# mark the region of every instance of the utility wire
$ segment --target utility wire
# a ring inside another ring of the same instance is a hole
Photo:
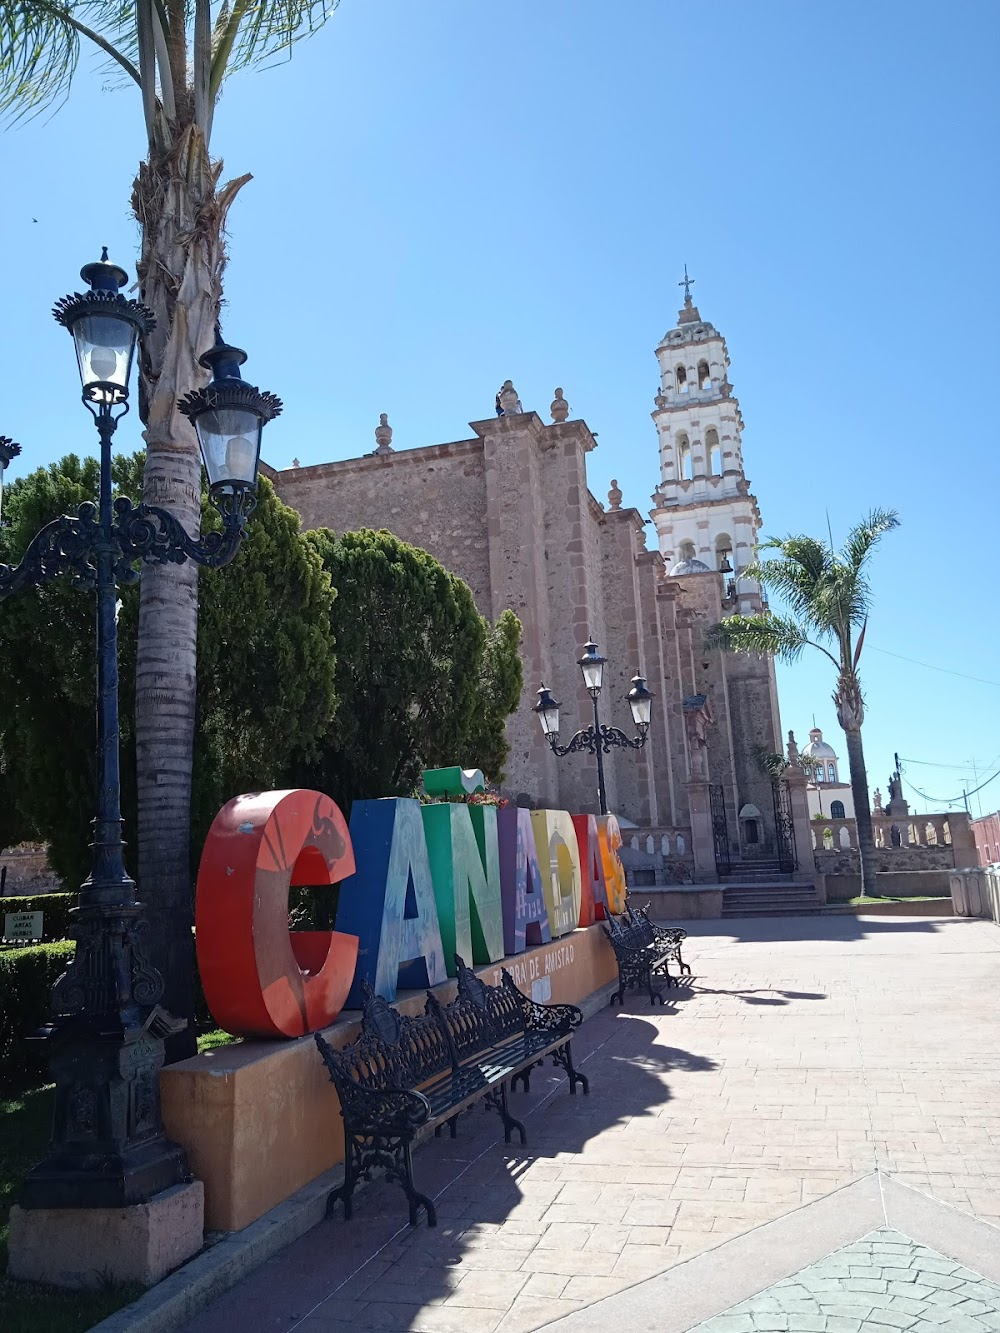
[[[923,662],[878,647],[874,645],[868,645],[873,651],[928,669],[942,673],[1000,688],[1000,682],[970,675],[965,673]]]
[[[964,803],[968,797],[982,790],[1000,776],[1000,768],[994,774],[978,786],[968,791],[963,792],[956,797],[947,799],[932,797],[913,785],[908,779],[904,779],[912,790],[926,800],[933,804],[950,805]]]

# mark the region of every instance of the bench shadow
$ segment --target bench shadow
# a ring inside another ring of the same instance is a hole
[[[680,1003],[687,1002],[699,995],[724,995],[733,996],[748,1004],[767,1005],[786,1005],[795,1000],[824,1000],[829,997],[823,992],[802,992],[768,987],[746,988],[717,988],[699,984],[697,976],[686,980],[682,979],[679,987],[670,989],[670,999]]]
[[[714,1071],[717,1062],[664,1041],[663,1029],[640,1015],[603,1009],[574,1037],[574,1061],[592,1081],[590,1095],[570,1095],[566,1074],[548,1064],[532,1071],[530,1091],[510,1094],[511,1111],[528,1127],[527,1145],[506,1145],[498,1116],[479,1105],[460,1116],[457,1139],[427,1137],[413,1150],[416,1187],[435,1199],[438,1227],[408,1226],[406,1202],[397,1184],[375,1179],[356,1194],[353,1220],[345,1224],[339,1210],[242,1284],[241,1290],[254,1289],[255,1329],[292,1329],[294,1321],[275,1307],[273,1321],[266,1316],[275,1305],[273,1268],[294,1269],[296,1319],[310,1316],[305,1328],[328,1328],[324,1320],[343,1321],[344,1327],[377,1328],[392,1333],[433,1327],[433,1308],[455,1297],[442,1326],[450,1328],[467,1307],[502,1309],[511,1291],[527,1285],[531,1274],[520,1267],[550,1220],[570,1221],[602,1217],[601,1191],[610,1190],[618,1201],[631,1190],[647,1210],[656,1206],[648,1183],[675,1155],[664,1132],[655,1130],[657,1116],[672,1099],[671,1075]],[[572,1162],[574,1182],[561,1217],[541,1221],[565,1188],[558,1171]],[[225,1296],[215,1306],[214,1322],[194,1321],[190,1333],[233,1327]],[[590,1199],[589,1210],[583,1207],[580,1191]],[[595,1250],[594,1270],[604,1271]]]

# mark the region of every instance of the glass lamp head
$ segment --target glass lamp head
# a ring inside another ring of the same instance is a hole
[[[606,660],[598,651],[597,645],[593,640],[589,640],[584,646],[584,653],[578,661],[586,687],[594,698],[600,693],[603,682],[603,671]]]
[[[204,388],[189,394],[179,404],[179,408],[194,423],[209,481],[210,495],[214,500],[241,495],[253,496],[256,492],[263,425],[281,412],[283,404],[273,394],[262,392],[242,380],[240,366],[247,360],[245,351],[225,343],[218,328],[216,345],[200,358],[200,364],[212,372],[212,379]]]
[[[553,697],[548,689],[543,684],[537,692],[537,702],[531,709],[538,715],[543,734],[547,737],[554,737],[558,735],[559,729],[559,715],[560,705]]]
[[[84,396],[88,401],[108,405],[122,404],[127,400],[131,367],[139,337],[150,332],[155,326],[155,317],[144,305],[121,295],[119,289],[129,281],[126,271],[109,261],[104,247],[101,260],[85,265],[80,276],[88,283],[90,291],[63,297],[52,310],[55,317],[73,336]]]
[[[650,725],[653,694],[647,689],[645,678],[638,674],[632,678],[631,683],[632,687],[627,696],[635,725],[640,731],[644,731]]]

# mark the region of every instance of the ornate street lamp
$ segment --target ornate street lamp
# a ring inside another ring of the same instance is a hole
[[[581,750],[596,756],[600,813],[607,814],[603,755],[618,747],[640,749],[645,745],[651,718],[652,694],[647,688],[645,678],[638,674],[632,678],[630,691],[627,696],[637,733],[632,739],[619,729],[600,723],[598,702],[603,686],[603,673],[606,659],[599,654],[596,643],[591,639],[585,644],[583,654],[578,661],[586,687],[593,701],[594,720],[591,725],[576,732],[564,747],[558,743],[560,705],[544,685],[539,688],[537,701],[532,710],[538,715],[543,734],[554,754],[559,758]]]
[[[183,1151],[165,1138],[160,1117],[158,1075],[164,1059],[163,1038],[184,1028],[159,1005],[164,983],[145,958],[143,910],[124,865],[120,797],[116,588],[139,578],[138,562],[181,563],[187,559],[218,569],[233,559],[245,534],[245,520],[254,507],[262,426],[281,411],[280,400],[243,383],[238,372],[246,354],[219,341],[200,363],[213,371],[213,381],[178,404],[196,427],[210,481],[210,499],[222,515],[222,529],[195,541],[169,511],[122,497],[112,503],[111,442],[119,420],[129,410],[128,385],[136,344],[154,328],[154,316],[143,304],[120,295],[128,274],[108,261],[106,248],[101,260],[80,270],[90,290],[60,299],[52,313],[73,336],[85,404],[94,417],[101,445],[99,499],[49,523],[34,536],[17,567],[0,565],[0,598],[67,573],[76,587],[97,592],[97,796],[92,867],[73,913],[74,957],[52,990],[54,1021],[45,1038],[56,1088],[53,1137],[47,1158],[27,1177],[20,1202],[24,1208],[118,1207],[142,1202],[189,1177]]]

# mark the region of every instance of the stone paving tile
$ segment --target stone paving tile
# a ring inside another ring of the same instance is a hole
[[[736,1333],[737,1328],[759,1333],[778,1328],[774,1317],[784,1314],[790,1333],[881,1333],[935,1329],[937,1333],[986,1333],[1000,1326],[1000,1287],[971,1272],[960,1264],[886,1227],[806,1268],[719,1315],[698,1324],[690,1333]]]
[[[352,1224],[336,1219],[315,1228],[189,1322],[184,1333],[289,1333],[293,1329],[383,1328],[418,1333],[525,1333],[685,1261],[880,1169],[943,1203],[1000,1225],[1000,1055],[995,1042],[995,996],[1000,980],[1000,932],[988,922],[837,918],[690,924],[689,953],[699,961],[697,982],[652,1011],[639,1000],[588,1021],[574,1040],[576,1059],[591,1077],[591,1097],[569,1098],[559,1071],[537,1071],[530,1092],[512,1098],[530,1133],[527,1148],[502,1145],[495,1116],[475,1111],[462,1119],[458,1138],[427,1141],[414,1154],[418,1184],[436,1194],[440,1225],[409,1230],[399,1189],[378,1181],[358,1195]],[[909,1241],[880,1234],[864,1250],[829,1259],[820,1280],[843,1288],[807,1291],[800,1281],[770,1291],[749,1333],[836,1333],[911,1328],[1000,1332],[981,1278],[927,1252],[916,1269]],[[821,1298],[842,1297],[836,1312],[822,1313]]]

